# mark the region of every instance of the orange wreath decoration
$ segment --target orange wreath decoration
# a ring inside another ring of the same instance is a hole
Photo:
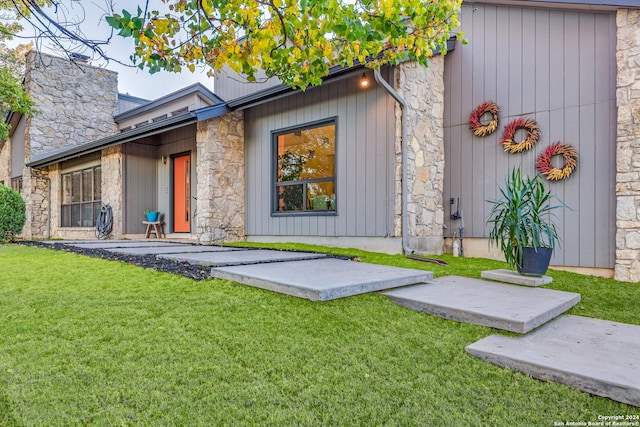
[[[493,102],[485,102],[476,108],[472,113],[470,117],[470,124],[474,135],[481,137],[489,135],[497,130],[498,124],[498,106]],[[491,113],[492,117],[491,121],[485,125],[481,122],[481,118],[487,113]]]
[[[569,177],[573,172],[577,165],[578,156],[574,148],[569,144],[557,142],[546,148],[538,157],[536,161],[536,165],[539,172],[549,180],[557,181]],[[551,161],[552,157],[556,155],[563,155],[565,162],[562,168],[553,168]]]
[[[502,139],[500,142],[504,147],[505,151],[512,153],[520,153],[530,149],[537,143],[539,136],[539,131],[536,123],[529,119],[518,118],[509,123],[504,130]],[[513,141],[516,131],[520,129],[524,129],[527,130],[527,138],[517,143]]]

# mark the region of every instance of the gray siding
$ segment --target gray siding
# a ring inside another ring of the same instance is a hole
[[[393,234],[393,220],[394,126],[394,103],[390,96],[374,83],[370,89],[363,90],[358,87],[359,75],[246,110],[245,116],[247,201],[246,225],[247,235],[329,236],[340,236],[387,237]],[[337,216],[271,216],[273,152],[271,132],[282,129],[336,116],[336,182]]]
[[[192,160],[192,195],[196,194],[197,183],[195,168],[196,161],[195,124],[126,144],[124,150],[125,173],[124,178],[124,221],[123,225],[124,233],[135,234],[145,233],[146,226],[142,224],[144,211],[148,209],[156,209],[164,215],[166,232],[172,232],[172,206],[171,156],[177,154],[191,152]],[[162,156],[166,156],[167,160],[166,165],[162,161]],[[195,204],[192,200],[192,213],[195,208]]]
[[[158,205],[157,190],[157,147],[140,143],[127,143],[124,148],[123,209],[124,214],[123,223],[123,233],[139,234],[145,232],[146,228],[142,222],[144,218],[144,211],[156,209]]]
[[[279,79],[274,77],[267,80],[265,72],[259,71],[256,82],[247,82],[246,78],[225,67],[221,72],[216,74],[214,82],[215,94],[225,101],[229,101],[249,95],[281,84]]]
[[[558,182],[549,182],[548,187],[572,209],[558,211],[558,224],[563,246],[556,251],[552,263],[561,265],[612,268],[614,263],[615,239],[615,139],[616,120],[615,91],[616,74],[615,51],[616,35],[615,14],[607,12],[571,11],[475,4],[463,6],[462,27],[469,41],[468,46],[459,46],[446,56],[445,83],[446,90],[445,125],[445,156],[446,160],[445,199],[460,197],[464,216],[465,237],[485,237],[489,234],[485,224],[491,205],[485,201],[497,198],[497,187],[503,185],[507,173],[513,166],[520,165],[527,174],[536,174],[535,163],[537,155],[554,142],[561,141],[572,144],[579,155],[578,167],[568,179]],[[531,118],[537,122],[541,132],[539,143],[529,152],[520,155],[506,154],[498,143],[505,125],[517,117]],[[483,101],[495,101],[500,109],[498,130],[488,137],[479,138],[472,135],[468,123],[470,112]],[[448,221],[449,235],[460,223]]]

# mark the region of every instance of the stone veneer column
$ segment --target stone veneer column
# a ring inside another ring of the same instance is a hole
[[[444,211],[443,206],[444,170],[444,130],[443,126],[444,108],[444,57],[440,55],[431,58],[428,68],[411,61],[398,66],[396,76],[396,90],[403,98],[407,105],[403,115],[406,121],[408,140],[408,219],[409,247],[419,253],[434,254],[441,254],[443,250]],[[396,235],[401,225],[401,164],[402,160],[400,148],[397,144],[396,173]],[[396,115],[396,134],[401,135],[399,111]]]
[[[50,237],[50,188],[49,173],[47,169],[39,170],[25,167],[23,174],[23,185],[22,196],[25,202],[26,210],[26,219],[23,231],[20,237],[27,239],[38,238],[46,238]]]
[[[0,141],[0,183],[4,183],[6,186],[10,187],[11,181],[11,140],[7,139],[6,141]]]
[[[123,215],[122,193],[123,189],[123,145],[116,145],[118,146],[109,147],[102,150],[102,203],[110,205],[113,215],[113,223],[112,236],[117,239],[122,237],[123,229],[122,219]]]
[[[617,199],[616,222],[617,229],[616,244],[615,279],[638,282],[640,278],[640,10],[619,9],[617,13],[617,105],[618,109],[617,128],[617,160],[616,193]]]
[[[245,190],[244,125],[244,116],[242,112],[235,112],[198,123],[196,139],[197,151],[197,198],[195,215],[197,238],[202,243],[241,241],[245,239]]]

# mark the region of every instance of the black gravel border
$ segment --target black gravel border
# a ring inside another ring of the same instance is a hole
[[[38,241],[20,241],[20,245],[45,248],[62,251],[113,261],[119,261],[145,268],[179,275],[196,280],[200,280],[209,279],[211,267],[199,265],[194,265],[187,262],[179,261],[163,258],[159,258],[154,255],[130,255],[112,252],[101,249],[94,249],[82,248],[62,243],[54,243],[50,242],[46,243]]]

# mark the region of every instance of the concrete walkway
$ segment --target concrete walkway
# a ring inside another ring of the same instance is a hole
[[[212,267],[211,277],[231,280],[247,285],[316,301],[324,301],[428,281],[433,278],[433,274],[427,271],[401,268],[363,263],[329,257],[324,254],[308,252],[242,248],[198,245],[159,239],[148,240],[84,241],[51,241],[81,248],[98,249],[130,255],[154,255],[159,258],[176,260],[192,264]]]
[[[516,370],[540,379],[560,382],[590,393],[640,407],[640,326],[612,322],[575,316],[562,316],[544,325],[579,302],[580,294],[452,276],[434,279],[431,272],[363,263],[333,258],[318,253],[206,246],[160,240],[119,241],[51,241],[84,248],[92,248],[133,255],[148,255],[184,261],[198,265],[213,266],[210,276],[317,301],[324,301],[374,291],[387,290],[383,293],[400,305],[450,319],[523,333],[540,328],[520,338],[493,335],[468,346],[467,352],[490,362]]]

